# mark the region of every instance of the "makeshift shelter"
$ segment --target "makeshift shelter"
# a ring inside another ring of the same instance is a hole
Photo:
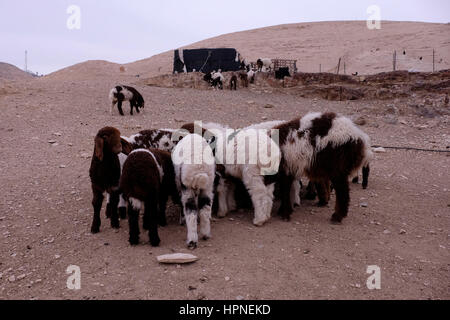
[[[193,72],[194,71],[206,73],[209,73],[213,71],[218,71],[220,68],[222,72],[231,71],[238,71],[240,68],[240,56],[236,49],[232,48],[205,48],[201,49],[196,49],[174,50],[174,64],[173,73]]]

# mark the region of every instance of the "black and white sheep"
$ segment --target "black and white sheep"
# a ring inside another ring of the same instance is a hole
[[[230,79],[230,90],[237,90],[237,77],[234,73]]]
[[[197,134],[189,134],[180,141],[173,150],[172,155],[176,179],[176,184],[181,195],[181,201],[183,208],[183,212],[187,228],[187,244],[189,248],[193,249],[197,247],[198,240],[197,225],[198,220],[200,220],[199,236],[205,240],[211,237],[211,228],[210,224],[212,205],[214,195],[213,191],[215,176],[215,160],[212,150],[207,141]]]
[[[305,176],[321,187],[318,191],[320,200],[329,198],[329,184],[332,183],[336,193],[336,200],[335,211],[332,217],[332,222],[340,222],[347,216],[349,203],[349,179],[362,167],[369,163],[373,156],[371,149],[369,137],[354,124],[349,118],[330,113],[310,113],[305,116],[277,126],[282,157],[279,171],[283,197],[279,213],[284,219],[289,220],[293,207],[289,194],[290,187],[295,179]]]
[[[123,151],[123,146],[119,130],[112,127],[105,127],[98,132],[95,138],[94,152],[89,171],[93,195],[92,203],[94,210],[94,214],[91,229],[91,233],[99,233],[101,223],[100,212],[104,197],[103,195],[106,191],[110,196],[110,200],[107,206],[106,215],[111,219],[111,227],[115,228],[119,228],[119,219],[117,209],[119,198],[119,181],[121,170],[119,155]]]
[[[129,86],[121,85],[122,86],[117,86],[113,88],[110,92],[109,97],[111,101],[110,114],[112,114],[115,104],[117,104],[119,112],[123,117],[124,114],[122,108],[122,103],[125,101],[129,101],[130,105],[130,114],[133,115],[133,109],[134,107],[139,114],[139,108],[144,108],[145,103],[143,98],[141,94],[134,88]]]
[[[223,84],[225,80],[224,76],[222,75],[221,71],[215,72],[217,71],[213,71],[213,72],[204,75],[203,79],[216,89],[223,89]]]
[[[144,206],[143,228],[149,231],[149,238],[152,246],[158,246],[160,242],[158,234],[158,224],[162,226],[166,226],[166,220],[165,213],[166,205],[169,195],[174,199],[178,199],[178,192],[176,188],[174,171],[170,153],[165,151],[154,149],[137,149],[130,153],[124,165],[122,175],[120,179],[120,190],[128,204],[129,236],[129,241],[131,245],[137,245],[139,242],[139,212]]]
[[[224,178],[233,177],[241,180],[247,189],[250,195],[254,209],[254,218],[253,223],[258,226],[263,225],[270,217],[272,208],[274,185],[269,177],[277,172],[281,157],[280,150],[274,141],[268,136],[266,131],[255,128],[249,127],[242,130],[235,130],[213,123],[205,123],[202,128],[207,130],[209,135],[215,136],[215,155],[217,167],[223,167],[222,174]],[[229,211],[233,209],[232,198],[233,192],[228,190],[227,184],[219,184],[218,190],[219,196],[219,210],[218,215],[223,216]]]
[[[271,59],[267,58],[261,58],[257,60],[257,65],[258,71],[262,72],[266,72],[272,70],[273,66],[273,63]]]

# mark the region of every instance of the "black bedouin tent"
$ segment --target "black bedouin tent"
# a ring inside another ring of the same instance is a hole
[[[174,64],[173,73],[193,72],[194,70],[198,72],[209,73],[213,71],[218,71],[220,68],[222,72],[231,71],[238,71],[240,68],[240,64],[239,53],[233,48],[215,48],[211,49],[206,48],[202,49],[196,49],[174,50]]]

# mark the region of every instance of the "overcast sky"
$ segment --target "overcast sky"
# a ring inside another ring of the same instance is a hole
[[[28,69],[44,74],[87,60],[98,59],[121,63],[130,62],[211,37],[227,33],[286,23],[339,20],[366,20],[368,16],[366,11],[369,6],[375,4],[381,8],[381,20],[437,22],[445,23],[450,22],[450,0],[350,0],[346,1],[324,0],[305,1],[297,0],[221,0],[120,0],[16,0],[12,1],[0,0],[0,60],[24,68],[24,51],[28,49]],[[71,15],[66,12],[70,5],[77,5],[81,11],[81,28],[70,30],[67,26],[67,21]]]

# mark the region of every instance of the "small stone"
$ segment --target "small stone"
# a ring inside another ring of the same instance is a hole
[[[197,288],[193,286],[189,286],[188,289],[190,291],[196,290]]]
[[[243,300],[245,299],[243,296],[239,295],[236,297],[236,300],[240,300],[238,301]]]
[[[373,152],[378,153],[386,153],[386,149],[382,147],[377,147],[379,148],[375,148],[374,147]]]
[[[273,108],[274,108],[274,105],[270,104],[266,104],[265,106],[264,104],[264,108],[268,109]]]
[[[364,116],[362,116],[358,117],[357,119],[355,119],[354,123],[358,125],[363,126],[368,123],[367,122],[367,121]]]
[[[60,165],[59,168],[66,168],[66,165]]]
[[[63,135],[62,134],[58,132],[54,133],[52,134],[59,137]]]
[[[16,277],[13,275],[9,277],[8,280],[10,282],[15,282],[16,281]]]
[[[62,257],[59,255],[55,255],[54,257],[55,259],[59,259]]]
[[[361,207],[366,208],[368,207],[368,204],[364,202],[360,204]]]
[[[191,254],[177,253],[173,253],[175,254],[171,254],[161,255],[157,257],[158,262],[166,264],[182,264],[191,263],[197,261],[199,258]]]
[[[390,231],[386,229],[386,230],[383,231],[384,234],[389,234],[392,232]]]
[[[58,141],[54,140],[49,140],[48,143],[50,144],[54,144]]]
[[[403,235],[401,234],[406,234],[406,230],[402,229],[401,229],[399,233],[399,234]]]
[[[225,279],[225,281],[230,281],[230,277],[226,276]]]
[[[17,280],[21,280],[25,278],[26,276],[26,274],[21,274],[23,275],[19,275],[17,278]]]

